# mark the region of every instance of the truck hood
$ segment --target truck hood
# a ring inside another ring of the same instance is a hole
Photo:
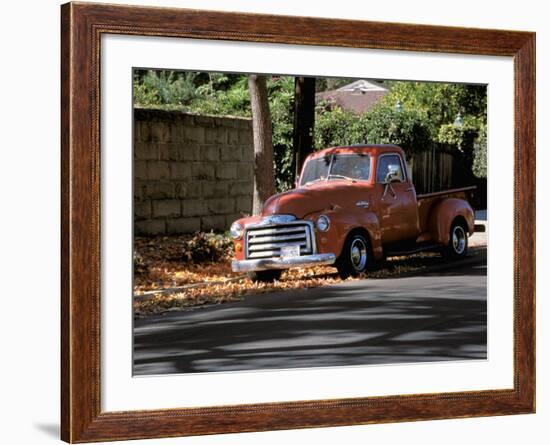
[[[289,214],[301,219],[310,214],[339,206],[345,205],[346,197],[353,199],[350,195],[350,181],[344,180],[336,180],[328,182],[322,182],[308,186],[294,189],[270,197],[266,202],[262,211],[262,216],[267,216],[277,214]]]

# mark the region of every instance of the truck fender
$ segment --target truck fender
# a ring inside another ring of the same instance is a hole
[[[443,245],[447,245],[449,242],[451,225],[455,218],[462,217],[467,225],[467,229],[470,235],[474,232],[474,213],[472,208],[468,202],[462,199],[454,198],[447,198],[436,204],[429,214],[429,229],[433,240]]]
[[[373,255],[376,260],[382,259],[383,255],[383,250],[382,246],[379,220],[374,212],[366,212],[362,211],[350,213],[331,212],[330,217],[339,232],[333,248],[335,253],[339,255],[343,248],[344,243],[348,235],[354,230],[361,229],[366,230],[369,236]]]

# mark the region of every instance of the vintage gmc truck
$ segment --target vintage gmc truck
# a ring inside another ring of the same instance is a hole
[[[329,148],[311,154],[306,160],[295,189],[272,196],[266,201],[261,214],[239,219],[232,224],[230,230],[236,252],[231,268],[236,272],[248,272],[253,280],[270,281],[279,278],[283,269],[321,265],[335,265],[342,277],[356,276],[387,256],[411,254],[425,250],[441,250],[444,254],[455,257],[465,256],[468,248],[468,238],[474,231],[474,212],[467,200],[475,186],[417,196],[414,186],[408,174],[403,149],[394,145],[362,145]]]

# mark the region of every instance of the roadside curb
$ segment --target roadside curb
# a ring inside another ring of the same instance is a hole
[[[424,269],[417,269],[413,271],[402,273],[382,278],[370,277],[367,276],[366,279],[373,280],[383,280],[405,278],[443,271],[449,269],[462,267],[486,263],[486,252],[460,261],[447,262],[437,265],[429,266]],[[182,286],[161,289],[150,291],[137,295],[133,295],[133,301],[140,302],[152,299],[159,295],[172,294],[195,288],[204,287],[211,285],[219,285],[239,281],[246,277],[246,273],[238,276],[229,278],[224,280],[194,283]]]
[[[467,266],[486,264],[486,254],[468,258],[458,261],[448,262],[443,264],[426,267],[425,269],[419,269],[412,271],[408,272],[404,272],[396,276],[390,276],[386,278],[366,278],[373,280],[383,280],[404,278],[408,278],[412,276],[420,276],[431,273],[435,272],[439,272],[455,268],[461,268]]]
[[[158,295],[177,293],[189,289],[209,286],[210,285],[219,285],[238,281],[246,277],[246,273],[238,276],[229,278],[225,280],[212,281],[193,283],[187,285],[175,287],[158,289],[159,290],[148,291],[138,295],[133,295],[133,301],[142,301],[147,300],[153,298]]]

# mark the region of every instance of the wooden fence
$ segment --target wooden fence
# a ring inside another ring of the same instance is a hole
[[[472,204],[479,209],[486,208],[487,202],[487,188],[486,179],[476,178],[472,172],[472,162],[470,158],[451,148],[440,144],[434,144],[431,148],[417,152],[411,158],[413,162],[409,162],[409,170],[412,174],[412,178],[416,189],[417,194],[430,193],[452,188],[474,185],[477,187]]]

